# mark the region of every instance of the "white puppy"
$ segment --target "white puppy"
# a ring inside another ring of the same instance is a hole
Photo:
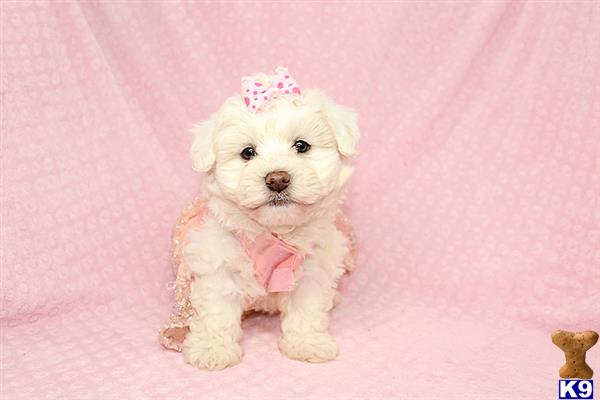
[[[355,153],[359,137],[355,114],[334,103],[319,91],[306,91],[296,103],[283,97],[274,99],[267,109],[257,113],[250,112],[241,95],[236,95],[228,99],[216,114],[195,129],[191,152],[194,168],[205,173],[204,188],[209,210],[202,226],[187,233],[183,260],[193,277],[190,299],[195,311],[183,348],[186,361],[200,368],[216,370],[237,364],[241,360],[243,352],[239,342],[242,336],[241,317],[247,311],[281,312],[282,335],[279,344],[280,351],[292,359],[314,362],[333,360],[338,355],[338,346],[328,332],[329,312],[333,305],[338,280],[344,272],[343,260],[349,249],[348,237],[336,229],[335,220],[345,187],[352,173],[348,158]],[[303,263],[294,272],[295,285],[291,291],[269,293],[255,277],[254,266],[239,238],[243,235],[251,240],[266,232],[272,234],[304,255]]]

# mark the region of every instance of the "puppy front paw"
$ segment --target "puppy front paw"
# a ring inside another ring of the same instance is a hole
[[[317,363],[330,361],[335,359],[339,352],[338,346],[333,337],[327,333],[322,333],[314,332],[301,334],[297,333],[291,334],[284,334],[279,342],[279,350],[288,357],[295,360],[311,362]]]
[[[199,368],[214,371],[220,370],[238,364],[241,360],[243,356],[243,350],[238,342],[221,337],[217,337],[211,338],[189,333],[183,344],[183,351],[186,362]]]

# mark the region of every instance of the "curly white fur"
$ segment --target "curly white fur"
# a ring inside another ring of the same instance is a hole
[[[206,173],[205,188],[211,213],[202,227],[188,234],[183,261],[194,278],[191,290],[191,300],[196,313],[184,344],[184,355],[188,363],[209,370],[218,370],[238,363],[244,354],[240,345],[242,313],[248,308],[271,313],[280,311],[282,335],[279,344],[280,350],[292,359],[314,362],[333,360],[338,354],[337,344],[328,332],[329,312],[333,306],[337,282],[344,271],[342,261],[348,249],[347,238],[335,228],[334,221],[347,182],[353,171],[347,159],[355,153],[359,135],[355,114],[334,103],[318,91],[307,91],[303,97],[304,105],[294,106],[283,100],[276,101],[266,112],[251,114],[239,96],[232,96],[211,119],[196,128],[191,154],[195,169]],[[292,292],[267,294],[262,286],[255,280],[253,266],[232,231],[241,231],[250,239],[266,231],[272,232],[307,255],[303,266],[296,273],[296,286]],[[265,176],[272,171],[287,171],[292,178],[287,193],[292,202],[284,206],[269,204],[271,193],[265,184]],[[311,144],[311,150],[299,154],[292,145],[299,138]],[[241,149],[253,145],[258,155],[249,161],[240,157]]]

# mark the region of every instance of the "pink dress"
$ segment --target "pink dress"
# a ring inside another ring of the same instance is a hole
[[[182,260],[183,250],[185,246],[185,238],[189,230],[201,227],[208,211],[206,198],[198,197],[186,208],[182,212],[173,228],[171,256],[176,278],[170,285],[175,293],[175,303],[169,319],[162,328],[159,335],[159,342],[166,348],[181,352],[182,344],[189,329],[190,321],[195,312],[190,300],[190,285],[193,278]],[[354,268],[354,260],[356,252],[356,246],[352,227],[349,220],[340,212],[336,218],[335,223],[338,230],[348,237],[350,244],[350,249],[344,260],[344,267],[348,273]]]

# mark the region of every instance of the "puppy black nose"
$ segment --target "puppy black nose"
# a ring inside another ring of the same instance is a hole
[[[272,191],[281,192],[289,186],[290,180],[290,175],[285,171],[273,171],[268,174],[265,178],[265,182],[267,187]]]

